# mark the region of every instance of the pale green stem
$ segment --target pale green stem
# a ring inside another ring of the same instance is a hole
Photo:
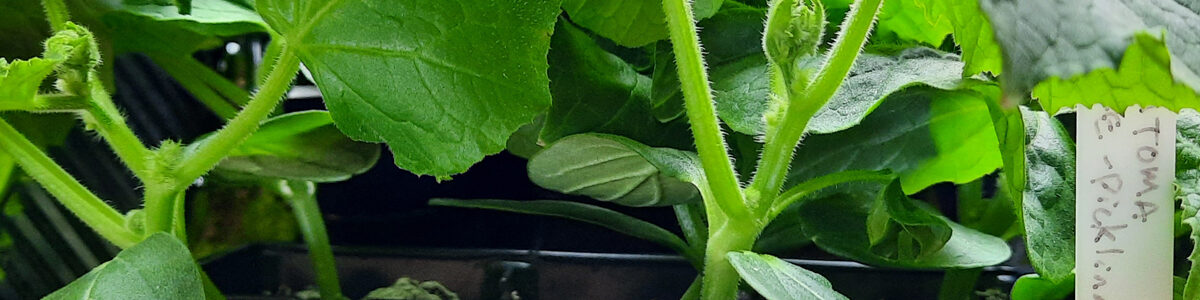
[[[680,82],[685,101],[686,114],[689,120],[700,160],[705,176],[715,198],[713,202],[718,205],[721,211],[732,218],[750,219],[738,180],[728,153],[728,149],[717,120],[712,95],[699,42],[692,10],[688,0],[664,0],[663,5],[667,20],[670,37],[676,59]]]
[[[758,169],[750,188],[758,192],[761,204],[751,204],[755,207],[765,207],[774,201],[786,179],[788,168],[793,159],[794,151],[801,139],[809,121],[815,114],[836,92],[856,59],[867,38],[883,0],[856,0],[851,9],[839,35],[825,63],[813,83],[808,86],[802,94],[789,93],[789,105],[782,119],[780,128],[774,131],[774,136],[768,137]]]
[[[50,24],[51,30],[55,31],[66,30],[66,24],[70,19],[69,11],[63,0],[42,0],[43,7],[49,24]]]
[[[346,299],[342,295],[335,262],[330,243],[318,204],[315,197],[315,184],[307,181],[281,181],[278,188],[291,205],[305,241],[309,249],[309,255],[315,269],[321,298],[325,300],[337,300]]]
[[[124,117],[115,105],[100,80],[92,80],[87,83],[89,88],[89,99],[87,107],[81,115],[85,123],[90,129],[94,129],[110,146],[117,155],[129,168],[136,176],[144,182],[149,179],[149,171],[147,165],[151,152],[133,132],[128,126]],[[99,79],[99,74],[93,71],[90,77]]]
[[[148,235],[159,232],[173,232],[173,221],[175,214],[175,204],[178,192],[173,184],[166,184],[155,182],[145,185],[144,201],[145,221],[145,233]]]
[[[228,122],[225,127],[215,133],[213,137],[200,144],[189,147],[179,168],[176,177],[179,182],[192,182],[212,169],[237,146],[250,136],[271,113],[282,99],[299,69],[299,59],[293,51],[285,44],[280,57],[273,68],[264,86],[250,101],[237,116]]]
[[[124,227],[124,217],[85,187],[71,175],[64,170],[36,146],[4,120],[0,118],[0,150],[12,157],[27,174],[40,184],[64,206],[78,217],[86,224],[115,245],[122,248],[132,247],[142,238]]]
[[[709,300],[725,300],[736,299],[740,277],[729,261],[726,254],[730,252],[751,250],[753,244],[762,228],[744,220],[739,221],[733,220],[711,224],[711,232],[706,249],[703,273],[702,299]]]

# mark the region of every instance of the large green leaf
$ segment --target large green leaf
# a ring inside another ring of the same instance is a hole
[[[259,12],[287,43],[288,51],[295,51],[312,73],[338,128],[356,140],[388,143],[398,166],[417,174],[427,174],[443,178],[462,172],[486,156],[503,150],[506,140],[518,127],[531,121],[550,104],[546,58],[559,4],[553,0],[386,1],[298,0],[261,0],[256,2]]]
[[[1043,278],[1056,282],[1064,279],[1072,274],[1074,267],[1075,223],[1063,220],[1073,220],[1075,215],[1075,146],[1068,132],[1054,119],[1045,112],[1032,111],[1022,107],[1022,113],[1026,130],[1025,163],[1025,172],[1026,182],[1021,204],[1026,235],[1026,244],[1030,262]]]
[[[640,47],[668,37],[666,18],[661,1],[655,0],[565,0],[562,5],[563,9],[574,22],[625,47]],[[707,18],[715,14],[722,4],[723,0],[697,0],[692,3],[696,19]]]
[[[1131,103],[1160,106],[1176,109],[1197,106],[1194,92],[1200,85],[1200,19],[1200,5],[1185,1],[1159,0],[1101,0],[1085,1],[1063,0],[983,0],[980,6],[987,13],[995,31],[995,37],[1004,52],[1004,73],[1006,93],[1014,97],[1022,97],[1047,80],[1055,81],[1047,87],[1039,87],[1035,94],[1049,113],[1077,103],[1100,103],[1120,109]],[[1076,78],[1082,74],[1088,78]]]
[[[564,20],[559,22],[552,40],[549,61],[550,90],[554,100],[547,114],[540,136],[541,143],[550,143],[569,135],[590,132],[610,133],[627,137],[649,145],[679,148],[690,148],[692,142],[689,138],[688,124],[683,120],[660,124],[651,112],[651,78],[638,73],[627,63],[615,55],[604,50],[588,35]]]
[[[188,249],[174,237],[164,233],[157,233],[134,246],[124,250],[112,260],[98,266],[82,277],[44,298],[45,299],[204,299],[203,289],[200,272]]]
[[[193,3],[189,14],[182,14],[171,2],[155,1],[119,1],[94,3],[93,13],[99,15],[104,25],[105,36],[113,40],[113,48],[116,53],[135,52],[180,55],[188,55],[195,51],[221,45],[220,37],[228,37],[267,31],[267,25],[252,8],[230,0],[207,0]]]
[[[987,109],[986,98],[982,94],[970,91],[940,91],[935,89],[918,87],[890,96],[858,125],[838,132],[807,136],[798,150],[788,176],[792,184],[823,175],[846,170],[889,170],[900,173],[904,191],[911,194],[935,183],[946,181],[959,183],[968,182],[993,171],[1001,165],[994,133]]]
[[[970,76],[986,72],[996,75],[1001,74],[1002,62],[1000,47],[996,42],[991,24],[981,10],[978,1],[940,0],[914,0],[918,6],[926,7],[926,18],[947,17],[952,26],[954,41],[959,45],[964,63],[963,75]]]
[[[849,299],[832,289],[831,283],[820,275],[772,256],[747,252],[731,252],[727,254],[730,262],[744,280],[752,286],[760,295],[770,300],[820,300]]]
[[[464,200],[454,199],[431,199],[428,205],[486,209],[565,218],[601,226],[617,232],[663,245],[688,257],[692,252],[686,243],[676,235],[656,225],[606,208],[575,202],[548,200],[522,201],[508,200],[476,199]]]
[[[380,155],[380,149],[378,145],[353,141],[345,136],[334,127],[332,119],[326,111],[303,111],[275,117],[264,122],[261,128],[235,149],[214,170],[228,176],[256,176],[285,179],[321,182],[341,181],[362,173],[374,166]]]
[[[796,210],[806,234],[810,236],[815,244],[833,254],[868,264],[880,266],[910,268],[971,268],[988,266],[1000,263],[1010,258],[1011,251],[1003,240],[943,219],[952,232],[949,238],[942,247],[935,252],[909,258],[895,257],[880,254],[873,250],[871,238],[869,232],[868,218],[876,203],[872,185],[846,185],[823,197],[818,197],[801,202],[788,208],[788,210]],[[780,216],[788,216],[787,211]]]
[[[666,148],[652,148],[623,137],[603,134],[578,134],[561,139],[530,158],[528,166],[528,175],[533,182],[545,188],[565,193],[583,195],[600,200],[631,206],[667,206],[698,200],[700,195],[696,185],[704,178],[695,153]]]
[[[1177,117],[1176,158],[1176,199],[1180,201],[1182,210],[1182,223],[1188,225],[1190,229],[1189,238],[1193,241],[1193,248],[1188,258],[1191,263],[1188,279],[1183,290],[1184,299],[1192,299],[1200,297],[1200,278],[1195,274],[1200,274],[1200,247],[1194,245],[1200,240],[1200,115],[1194,109],[1181,110]]]

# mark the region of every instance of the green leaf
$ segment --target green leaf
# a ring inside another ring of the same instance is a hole
[[[380,155],[380,149],[378,145],[353,141],[337,130],[328,112],[312,110],[287,114],[272,118],[264,122],[262,126],[218,165],[216,170],[227,176],[257,176],[293,180],[324,182],[341,181],[362,173],[374,166]]]
[[[959,183],[968,182],[993,171],[1001,165],[994,133],[987,110],[987,97],[973,91],[941,91],[930,88],[918,87],[890,96],[858,125],[838,132],[807,136],[795,155],[801,158],[794,161],[788,175],[790,185],[819,176],[847,170],[890,170],[900,174],[904,191],[911,194],[937,182],[948,181]]]
[[[1056,282],[1041,277],[1037,274],[1029,274],[1021,276],[1015,283],[1010,294],[1011,300],[1057,300],[1066,299],[1074,290],[1074,272],[1064,279]]]
[[[971,268],[995,265],[1008,259],[1012,252],[1003,240],[943,219],[951,231],[950,237],[938,251],[917,257],[909,258],[891,257],[879,254],[872,250],[868,221],[869,216],[875,205],[875,193],[869,191],[874,185],[851,184],[843,186],[826,196],[810,199],[791,206],[787,210],[796,210],[803,225],[804,232],[811,237],[814,243],[829,253],[868,264],[887,267],[914,268]],[[790,215],[787,211],[779,216]]]
[[[623,137],[603,134],[578,134],[561,139],[530,158],[528,166],[528,177],[536,184],[545,188],[569,194],[584,195],[600,200],[630,206],[668,206],[698,200],[700,195],[697,188],[704,177],[695,153],[666,148],[652,148]]]
[[[761,295],[767,299],[774,300],[802,299],[807,300],[819,299],[824,300],[848,298],[835,291],[829,281],[818,274],[769,255],[758,254],[746,251],[747,252],[731,252],[727,254],[730,262],[744,280],[748,283]]]
[[[666,17],[663,11],[662,2],[654,0],[564,0],[561,7],[575,23],[615,42],[619,45],[627,47],[639,47],[668,38]],[[697,0],[692,3],[695,16],[698,20],[708,18],[717,12],[724,0]]]
[[[767,61],[760,46],[748,46],[761,44],[765,9],[738,5],[734,2],[727,2],[727,6],[711,18],[698,22],[698,27],[705,28],[698,33],[701,43],[704,47],[705,61],[708,66],[718,112],[727,125],[739,132],[749,132],[754,129],[745,126],[746,122],[737,122],[729,119],[754,114],[751,118],[761,118],[762,112],[766,110],[768,93]],[[682,95],[670,43],[661,41],[657,45],[653,78],[652,102],[655,114],[663,123],[683,115],[684,108]]]
[[[617,232],[663,245],[686,256],[691,255],[691,250],[685,242],[674,234],[656,225],[606,208],[575,202],[548,200],[521,201],[509,200],[479,199],[464,200],[454,199],[431,199],[428,205],[485,209],[564,218],[588,223],[604,227]]]
[[[33,58],[29,60],[17,60],[9,62],[0,57],[0,111],[18,109],[30,107],[29,103],[33,103],[41,85],[62,61],[62,59]]]
[[[884,1],[877,18],[876,31],[872,38],[873,42],[886,41],[894,43],[898,40],[915,42],[939,48],[945,39],[953,30],[950,20],[944,18],[944,11],[939,7],[935,8],[926,6],[919,0],[895,0],[893,1]],[[853,0],[825,0],[829,10],[840,11],[847,11]],[[927,13],[927,9],[932,11]]]
[[[1190,229],[1189,237],[1193,243],[1193,247],[1188,259],[1191,265],[1188,274],[1188,279],[1182,293],[1185,299],[1192,299],[1200,297],[1200,275],[1200,248],[1194,245],[1200,238],[1200,113],[1190,109],[1180,111],[1177,118],[1176,157],[1176,199],[1180,201],[1182,223],[1187,225]]]
[[[518,1],[514,0],[424,1],[258,0],[257,6],[267,23],[286,40],[288,51],[295,51],[310,70],[339,129],[356,140],[388,143],[398,166],[417,174],[427,174],[443,178],[462,172],[486,156],[503,150],[507,138],[519,127],[530,122],[550,104],[546,58],[559,4],[553,0]]]
[[[1019,203],[1022,207],[1029,261],[1043,278],[1056,282],[1064,279],[1072,273],[1074,268],[1075,223],[1063,220],[1073,220],[1075,215],[1075,146],[1068,132],[1055,120],[1045,112],[1036,112],[1022,107],[1027,143],[1024,150],[1026,182],[1022,199]]]
[[[124,1],[120,4],[112,3],[111,10],[101,16],[105,25],[110,31],[116,53],[135,52],[151,52],[188,55],[198,50],[219,46],[223,43],[218,37],[229,37],[267,31],[267,25],[253,9],[229,0],[195,1],[190,6],[190,13],[182,13],[182,8],[168,2],[138,1]]]
[[[997,236],[1007,240],[1023,234],[1024,230],[1014,208],[1014,204],[1005,187],[997,187],[992,198],[983,198],[983,180],[988,176],[976,181],[958,186],[958,212],[959,222],[966,227],[974,229],[986,234]],[[1000,184],[1004,184],[1002,180],[998,180]]]
[[[933,254],[942,248],[949,239],[952,232],[947,222],[906,196],[901,190],[898,181],[891,181],[880,193],[867,219],[868,236],[871,241],[871,251],[881,256],[897,259],[913,259]]]
[[[124,250],[112,260],[98,266],[84,276],[42,299],[204,299],[199,269],[185,246],[173,237],[164,233],[158,233],[148,237],[143,241],[132,247]]]
[[[592,38],[568,22],[563,21],[558,23],[555,34],[552,38],[549,59],[550,90],[554,100],[548,112],[541,130],[540,142],[550,143],[569,135],[590,132],[608,133],[624,136],[650,145],[680,148],[692,148],[687,122],[683,120],[667,123],[660,123],[651,112],[651,79],[638,73],[627,63],[620,58],[600,48]]]
[[[985,0],[979,4],[992,23],[996,39],[1004,53],[1004,74],[1006,93],[1014,97],[1022,97],[1031,91],[1041,100],[1046,111],[1053,113],[1077,103],[1100,103],[1116,108],[1122,108],[1131,103],[1160,106],[1174,109],[1197,106],[1194,92],[1200,85],[1200,23],[1200,6],[1172,0],[1106,0],[1084,5],[1069,1],[1013,0]],[[1046,87],[1035,87],[1047,80],[1053,81]]]
[[[964,64],[963,75],[970,76],[988,72],[994,75],[1001,75],[1002,65],[1001,50],[994,37],[994,32],[989,21],[980,8],[979,1],[937,0],[914,0],[918,6],[926,7],[925,13],[927,18],[934,18],[945,16],[952,25],[954,40],[960,47]]]

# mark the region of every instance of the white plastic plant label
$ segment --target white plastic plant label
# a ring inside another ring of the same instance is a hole
[[[1077,105],[1076,218],[1076,279],[1075,283],[1076,299],[1097,300],[1172,299],[1173,218],[1173,189],[1175,157],[1176,115],[1167,109],[1130,107],[1123,116],[1111,109],[1097,105],[1090,109]]]

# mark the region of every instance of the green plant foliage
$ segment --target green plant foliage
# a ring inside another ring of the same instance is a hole
[[[1026,236],[1026,243],[1030,262],[1044,279],[1057,282],[1071,275],[1074,269],[1075,223],[1062,220],[1073,220],[1075,213],[1075,145],[1067,131],[1045,112],[1032,111],[1022,106],[1022,113],[1026,130],[1025,163],[1026,184],[1023,196],[1020,202]]]
[[[942,249],[952,234],[951,229],[945,220],[930,212],[933,210],[922,206],[912,199],[908,198],[901,190],[898,181],[894,181],[881,191],[867,218],[867,233],[871,243],[871,251],[880,256],[896,259],[909,260],[930,255]]]
[[[136,245],[119,253],[114,259],[99,266],[70,284],[44,298],[52,300],[59,299],[204,299],[199,269],[185,246],[175,238],[167,234],[159,233],[150,236]]]
[[[692,183],[704,179],[695,153],[665,148],[652,148],[620,136],[597,134],[581,134],[563,138],[530,158],[528,172],[530,179],[541,187],[565,193],[583,195],[597,199],[629,206],[665,206],[698,201],[700,193]]]
[[[377,162],[381,148],[377,145],[353,141],[340,133],[333,125],[333,121],[328,112],[322,111],[306,111],[287,114],[272,118],[263,123],[260,129],[234,150],[214,169],[224,177],[274,178],[320,182],[342,181],[369,169]]]
[[[690,258],[695,258],[687,244],[676,235],[656,225],[606,208],[575,202],[548,200],[521,201],[509,200],[477,199],[468,200],[448,199],[432,199],[429,204],[435,206],[443,206],[486,209],[565,218],[601,226],[617,232],[660,244]]]
[[[998,76],[1002,69],[1002,58],[999,45],[995,41],[992,25],[980,8],[977,1],[937,0],[914,0],[916,6],[925,8],[926,18],[948,18],[953,28],[954,42],[960,46],[964,64],[963,75],[972,76],[986,72]]]
[[[1075,279],[1073,272],[1063,279],[1056,281],[1052,281],[1041,277],[1037,274],[1029,274],[1022,276],[1016,281],[1010,294],[1010,299],[1017,300],[1057,300],[1066,299],[1074,290]]]
[[[849,299],[834,290],[828,280],[818,274],[769,255],[758,254],[746,251],[747,252],[731,252],[727,254],[731,262],[738,272],[760,295],[770,300],[822,300]]]
[[[144,1],[127,1],[107,7],[108,11],[100,16],[111,36],[114,42],[113,48],[117,53],[134,52],[186,55],[201,49],[216,47],[223,43],[218,37],[228,37],[267,31],[267,25],[251,7],[247,7],[230,0],[205,0],[192,3],[190,13],[185,14],[169,3],[156,3]]]
[[[961,183],[968,182],[992,172],[1001,165],[985,99],[981,94],[969,91],[941,91],[929,88],[915,88],[889,97],[858,125],[838,132],[808,136],[795,155],[806,159],[795,159],[789,172],[789,182],[798,182],[826,174],[847,170],[889,170],[900,173],[905,193],[914,193],[935,183],[946,181]]]
[[[1167,107],[1174,110],[1197,106],[1194,92],[1200,85],[1200,52],[1196,48],[1200,43],[1200,12],[1200,6],[1167,0],[1106,0],[1084,5],[1069,1],[1043,1],[1039,0],[1017,1],[986,0],[979,3],[993,25],[996,40],[1003,49],[1005,90],[1014,97],[1023,97],[1032,90],[1047,111],[1053,113],[1077,103],[1099,103],[1122,108],[1132,103]],[[1123,9],[1091,9],[1096,7],[1119,7]]]
[[[189,192],[187,204],[187,229],[188,245],[195,257],[203,257],[231,250],[251,243],[295,241],[300,233],[291,210],[282,198],[265,184],[228,182],[219,178],[209,178],[204,185]]]
[[[550,104],[546,58],[559,4],[555,1],[406,1],[273,0],[255,2],[267,23],[287,41],[288,51],[295,51],[312,73],[338,128],[356,140],[388,143],[398,166],[414,173],[432,175],[443,178],[462,172],[485,156],[502,151],[507,139],[518,127],[529,122]]]
[[[668,38],[666,19],[661,1],[649,0],[621,0],[615,1],[593,0],[564,0],[561,7],[574,22],[604,37],[612,40],[619,45],[632,48],[642,46]],[[723,0],[699,0],[693,2],[692,6],[697,18],[702,19],[712,16],[722,5]]]
[[[950,237],[941,248],[934,252],[914,257],[904,257],[881,255],[873,249],[884,249],[877,245],[873,247],[868,220],[876,204],[876,194],[870,191],[877,187],[869,185],[847,185],[829,195],[816,197],[789,207],[788,210],[796,210],[806,235],[810,236],[814,243],[823,249],[836,255],[868,264],[889,267],[914,268],[969,268],[989,266],[1003,262],[1009,258],[1011,251],[1002,239],[979,232],[950,221],[942,220],[951,232]],[[915,214],[928,214],[928,212],[911,212]],[[780,216],[787,216],[787,211]]]
[[[561,20],[552,39],[548,60],[551,64],[548,72],[550,79],[550,89],[554,102],[549,109],[541,129],[539,142],[550,143],[572,134],[591,132],[607,133],[621,135],[649,145],[679,148],[688,148],[692,146],[687,133],[687,123],[683,120],[660,124],[651,111],[651,78],[638,73],[625,61],[601,48],[592,38],[565,20]]]
[[[1189,237],[1193,242],[1200,241],[1200,115],[1195,110],[1190,109],[1180,111],[1177,119],[1176,156],[1176,172],[1175,176],[1176,198],[1180,202],[1182,223],[1190,228]],[[1188,274],[1188,279],[1182,292],[1184,299],[1192,299],[1200,296],[1200,280],[1196,274],[1200,274],[1200,247],[1194,246],[1188,258],[1191,264]]]

